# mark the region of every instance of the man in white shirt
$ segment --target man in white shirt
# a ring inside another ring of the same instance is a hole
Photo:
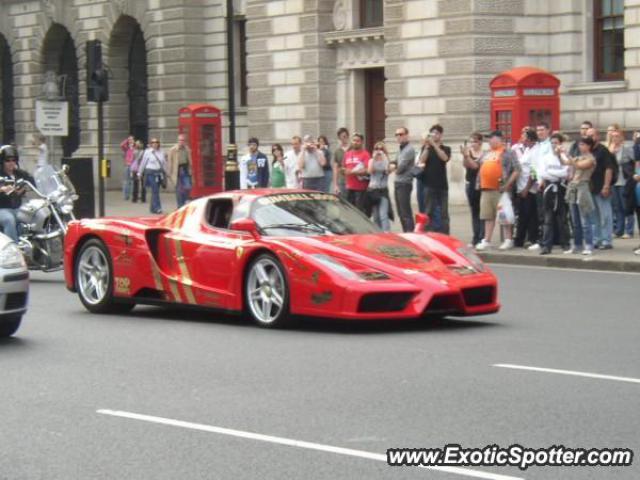
[[[286,152],[284,156],[284,169],[286,184],[286,188],[300,188],[301,184],[299,175],[300,171],[298,165],[298,160],[300,156],[302,140],[299,136],[294,136],[291,140],[292,149]]]
[[[538,188],[537,182],[532,174],[534,170],[533,165],[538,163],[539,151],[538,138],[536,133],[533,129],[529,129],[523,132],[523,137],[520,146],[518,159],[521,167],[521,172],[516,183],[516,190],[515,203],[518,211],[517,230],[514,246],[523,247],[526,239],[533,245],[538,244],[539,236],[539,226],[536,195]]]
[[[567,216],[567,207],[565,199],[566,189],[564,183],[568,177],[568,166],[561,164],[560,155],[563,151],[564,136],[556,132],[551,138],[552,149],[550,153],[543,156],[540,162],[542,170],[538,175],[542,195],[543,217],[543,234],[541,254],[543,255],[551,253],[556,236],[565,251],[569,249],[569,235],[566,222]]]

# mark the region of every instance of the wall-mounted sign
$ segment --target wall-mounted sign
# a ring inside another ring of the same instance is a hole
[[[36,100],[36,126],[42,135],[49,136],[68,136],[68,102],[64,101],[54,101]]]

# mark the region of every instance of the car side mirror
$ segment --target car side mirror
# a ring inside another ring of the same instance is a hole
[[[415,225],[414,232],[424,232],[426,231],[426,227],[430,224],[430,218],[427,214],[421,213],[417,213],[415,216]]]
[[[254,220],[250,218],[244,218],[235,221],[230,224],[230,229],[236,231],[247,232],[251,234],[255,239],[259,238],[258,226]]]

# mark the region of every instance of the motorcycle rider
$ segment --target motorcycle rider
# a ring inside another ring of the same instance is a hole
[[[18,162],[19,159],[17,149],[11,145],[6,145],[0,148],[0,177],[4,177],[5,181],[10,180],[8,184],[0,183],[0,226],[5,234],[17,243],[19,241],[17,229],[16,213],[22,202],[22,198],[25,193],[25,187],[17,188],[13,182],[22,179],[29,181],[33,183],[33,178],[25,171],[19,169]]]

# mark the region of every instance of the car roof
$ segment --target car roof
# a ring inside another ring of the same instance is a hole
[[[272,188],[262,188],[260,189],[256,189],[236,190],[219,192],[199,199],[200,200],[222,198],[238,198],[242,197],[247,198],[257,198],[272,195],[303,193],[311,193],[322,194],[323,192],[305,189],[294,189]]]

